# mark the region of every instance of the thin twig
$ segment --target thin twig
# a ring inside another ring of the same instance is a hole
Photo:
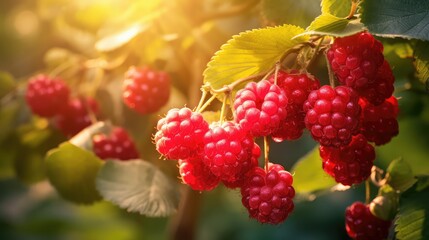
[[[266,136],[264,136],[264,159],[265,167],[265,171],[268,172],[269,158],[269,146],[268,137]]]
[[[365,196],[366,196],[365,200],[366,204],[369,204],[370,202],[370,194],[371,196],[370,189],[370,183],[369,181],[371,180],[367,179],[365,182]]]

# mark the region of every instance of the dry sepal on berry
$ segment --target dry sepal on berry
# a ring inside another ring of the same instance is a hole
[[[225,122],[223,123],[212,123],[209,130],[204,137],[204,162],[210,169],[213,174],[222,180],[230,182],[233,182],[238,180],[247,166],[251,165],[252,157],[252,150],[254,146],[254,141],[251,135],[237,124],[233,122]]]
[[[357,95],[351,88],[344,86],[339,86],[335,88],[326,85],[318,89],[313,91],[309,94],[308,99],[304,104],[304,111],[306,112],[305,121],[306,126],[309,130],[313,138],[321,144],[321,145],[337,147],[347,145],[351,140],[353,134],[355,134],[358,129],[359,118],[361,109],[358,103],[359,99]]]
[[[399,129],[397,120],[398,110],[398,103],[396,98],[392,96],[383,103],[381,105],[375,106],[368,102],[362,99],[358,102],[360,103],[362,109],[361,120],[360,132],[366,137],[368,141],[373,142],[377,145],[382,145],[388,143],[394,137],[398,135]]]
[[[201,114],[196,112],[192,112],[192,110],[188,108],[175,108],[169,110],[166,116],[158,121],[157,127],[157,131],[154,138],[157,151],[163,155],[168,159],[185,159],[197,156],[204,147],[203,142],[204,136],[209,129],[208,124],[203,118]]]
[[[29,80],[27,90],[25,95],[26,101],[32,112],[40,116],[45,117],[52,117],[58,114],[67,104],[70,94],[70,90],[68,86],[61,79],[57,78],[50,78],[49,76],[40,74],[34,77]]]
[[[278,224],[284,221],[293,210],[294,208],[294,204],[292,200],[295,194],[294,188],[292,187],[293,179],[292,175],[280,165],[276,164],[270,164],[267,173],[264,169],[257,167],[251,170],[245,183],[241,189],[242,201],[243,205],[247,208],[250,217],[256,219],[262,223]]]
[[[285,140],[294,140],[301,137],[305,126],[304,120],[305,116],[305,112],[303,110],[303,105],[311,91],[319,88],[320,86],[319,80],[307,73],[300,73],[296,71],[291,71],[290,73],[280,70],[277,76],[277,84],[284,92],[288,100],[287,108],[286,106],[287,115],[286,119],[281,123],[279,129],[272,134],[272,139],[277,142],[281,142]],[[270,82],[274,83],[275,74],[272,74],[269,79]]]
[[[93,149],[95,154],[102,159],[114,159],[125,160],[136,159],[140,157],[133,141],[125,130],[125,129],[118,127],[114,128],[110,135],[100,134],[93,136]]]
[[[170,78],[168,74],[161,71],[157,72],[146,67],[141,68],[131,67],[125,74],[125,79],[123,83],[123,98],[126,105],[132,109],[142,114],[154,113],[167,103],[170,95]]]
[[[264,80],[257,83],[253,82],[248,83],[245,88],[238,91],[234,103],[234,108],[236,112],[236,120],[245,131],[250,131],[252,135],[256,137],[261,136],[267,136],[269,135],[278,129],[282,121],[286,118],[287,112],[286,113],[287,98],[279,86],[273,84],[266,80]]]
[[[365,137],[361,134],[354,136],[350,144],[346,146],[342,146],[338,148],[330,147],[320,146],[320,155],[323,161],[322,166],[325,172],[334,177],[336,182],[346,185],[358,184],[360,183],[369,177],[375,156],[374,147],[368,143]]]
[[[387,221],[379,218],[373,215],[370,211],[369,207],[360,202],[354,202],[351,206],[347,207],[345,215],[346,217],[346,230],[349,236],[354,239],[359,240],[382,240],[388,238],[389,229],[392,221]]]
[[[220,180],[211,171],[204,163],[201,156],[196,156],[198,157],[193,157],[181,160],[178,161],[179,165],[179,171],[182,181],[186,184],[190,186],[193,190],[200,191],[209,191],[215,188],[218,184]]]

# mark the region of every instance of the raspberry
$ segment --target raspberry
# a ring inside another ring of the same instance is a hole
[[[235,123],[231,122],[226,122],[222,124],[216,123],[211,124],[211,129],[204,135],[204,162],[210,169],[213,174],[222,180],[230,182],[235,182],[251,163],[252,155],[252,150],[254,146],[254,141],[250,134]]]
[[[345,214],[346,218],[346,230],[349,236],[354,239],[359,240],[376,240],[387,239],[391,222],[379,218],[373,215],[370,211],[369,207],[360,202],[354,202],[351,206],[347,207]]]
[[[296,71],[293,71],[289,73],[279,70],[277,78],[277,85],[284,91],[288,101],[287,108],[286,106],[287,115],[286,119],[281,124],[279,129],[272,134],[272,139],[277,142],[281,142],[285,140],[294,140],[301,137],[305,126],[304,120],[305,116],[305,112],[303,110],[303,105],[309,94],[313,90],[317,90],[320,86],[319,81],[310,74],[301,74]],[[274,83],[274,74],[269,77],[270,82]]]
[[[68,97],[69,99],[70,90],[66,83],[61,80],[57,78],[53,79],[46,75],[37,75],[29,80],[27,90],[25,95],[27,103],[33,113],[43,117],[52,117],[58,114],[61,108],[67,105]]]
[[[74,99],[71,99],[58,115],[55,120],[55,123],[58,129],[66,136],[70,137],[75,135],[85,128],[91,125],[91,121],[88,109],[92,111],[96,116],[98,113],[98,103],[92,98],[78,98]]]
[[[256,137],[269,135],[278,129],[281,123],[286,117],[287,113],[286,111],[287,99],[284,93],[279,86],[273,84],[266,80],[264,80],[257,83],[253,82],[248,83],[245,88],[238,91],[234,103],[234,108],[236,111],[236,122],[238,122],[245,131],[250,131],[252,135]]]
[[[158,121],[157,128],[157,132],[155,135],[156,150],[169,159],[185,159],[196,156],[200,152],[202,151],[204,144],[203,142],[204,136],[209,129],[208,124],[203,118],[201,114],[196,112],[192,112],[189,108],[183,108],[179,109],[175,108],[169,110],[166,116]]]
[[[359,99],[357,95],[351,88],[343,86],[339,86],[335,88],[326,85],[318,89],[313,91],[309,94],[308,99],[304,104],[304,111],[306,112],[305,121],[305,125],[310,131],[315,140],[321,143],[321,145],[338,147],[343,145],[347,145],[351,140],[352,136],[358,129],[359,117],[361,109],[358,103]]]
[[[320,155],[323,162],[322,166],[325,172],[335,178],[336,182],[346,185],[358,184],[360,183],[369,177],[375,156],[374,146],[370,145],[362,134],[360,134],[353,137],[353,139],[349,145],[338,148],[320,146]]]
[[[133,141],[125,130],[125,129],[119,127],[113,129],[112,133],[108,136],[104,134],[98,134],[93,137],[93,149],[96,155],[102,159],[117,159],[124,160],[135,159],[139,158],[139,155]]]
[[[217,186],[219,182],[219,178],[214,175],[210,170],[203,162],[202,158],[200,156],[196,157],[192,157],[184,160],[179,160],[179,171],[183,182],[188,185],[194,190],[201,191],[209,191],[213,189]]]
[[[399,111],[398,107],[398,103],[395,97],[392,96],[383,103],[381,105],[375,106],[368,102],[362,99],[360,99],[359,103],[362,109],[361,119],[361,123],[360,132],[366,137],[368,141],[373,142],[377,145],[382,145],[388,143],[394,137],[398,135],[399,131],[398,123],[396,119]]]
[[[154,113],[167,103],[170,93],[170,78],[168,74],[164,72],[157,72],[145,67],[141,68],[131,67],[125,74],[125,79],[123,85],[124,90],[123,97],[125,104],[132,109],[142,114]]]
[[[394,86],[393,85],[394,81],[394,77],[390,66],[387,61],[384,61],[383,65],[379,68],[376,76],[377,80],[374,84],[369,85],[369,87],[360,91],[359,92],[360,96],[364,98],[374,105],[378,105],[382,104],[385,100],[391,96],[394,90]]]
[[[268,172],[267,174],[263,168],[256,167],[251,170],[245,184],[241,189],[242,201],[243,205],[248,209],[249,216],[256,219],[262,223],[278,224],[284,221],[292,210],[294,209],[294,204],[292,200],[295,194],[295,190],[292,186],[293,176],[280,165],[276,164],[270,164]]]

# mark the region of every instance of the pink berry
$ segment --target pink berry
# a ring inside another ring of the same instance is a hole
[[[183,182],[188,185],[194,190],[201,191],[209,191],[213,189],[217,186],[219,182],[219,178],[214,175],[210,170],[203,162],[202,158],[200,156],[196,157],[192,157],[184,160],[179,160],[179,171]]]
[[[128,134],[123,128],[118,127],[114,128],[110,135],[98,134],[93,137],[93,149],[96,155],[102,159],[116,159],[123,160],[136,159],[140,157],[133,141]]]

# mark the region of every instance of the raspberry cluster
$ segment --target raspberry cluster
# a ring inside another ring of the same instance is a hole
[[[111,135],[101,134],[94,135],[92,140],[93,144],[93,150],[96,155],[102,159],[112,159],[127,160],[140,158],[138,152],[133,141],[125,130],[124,128],[117,127],[112,130]]]
[[[347,207],[345,215],[346,215],[346,230],[349,236],[354,239],[359,240],[363,239],[368,240],[376,240],[387,239],[391,222],[379,218],[373,215],[370,211],[368,206],[360,202],[354,202],[351,206]]]

